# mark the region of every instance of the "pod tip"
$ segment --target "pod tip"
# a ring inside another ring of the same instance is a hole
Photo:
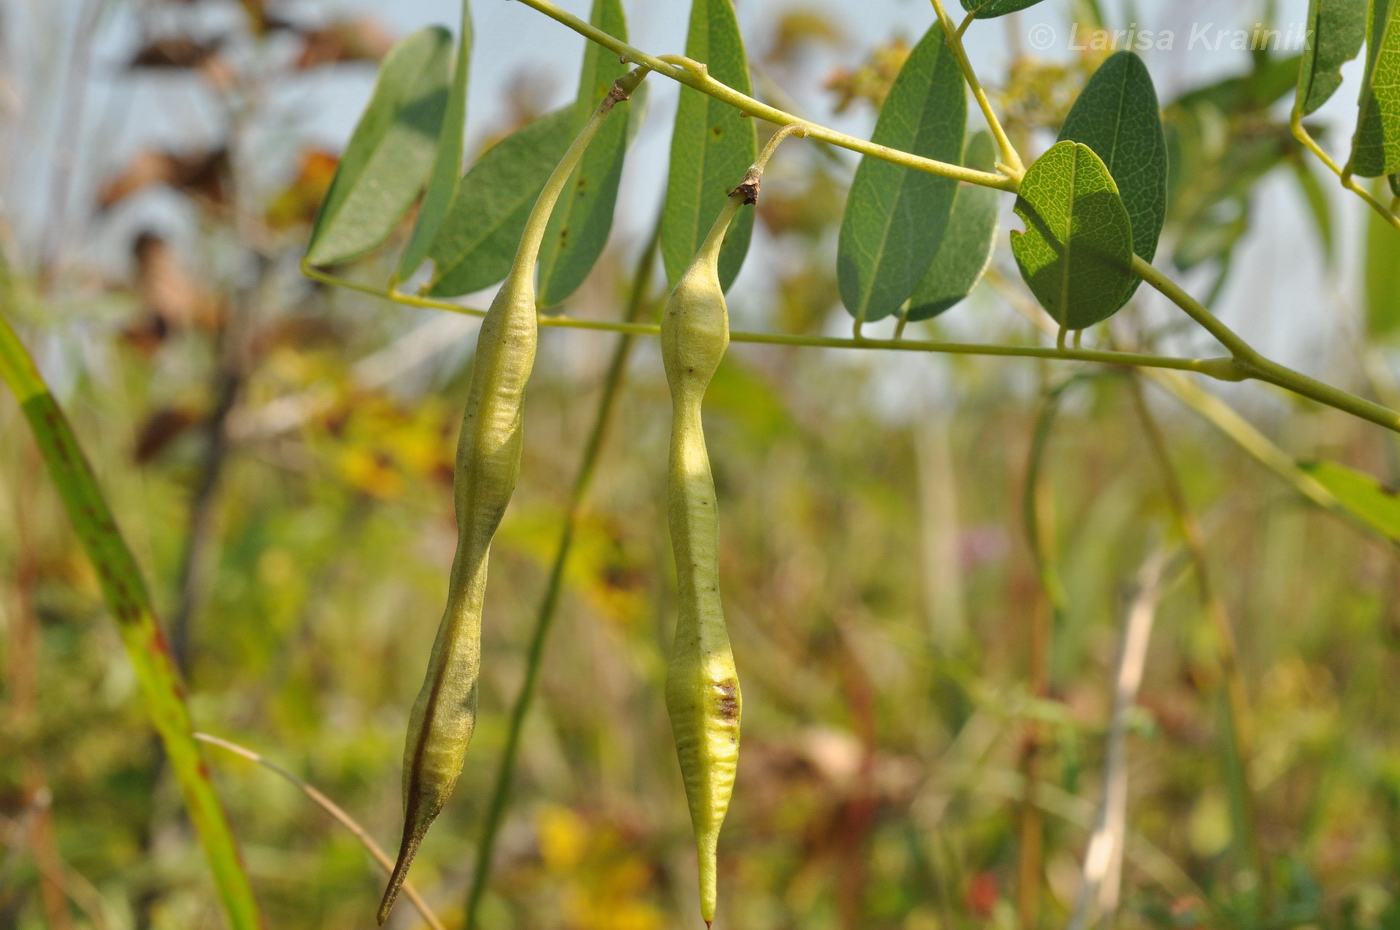
[[[409,868],[422,838],[421,834],[416,835],[406,832],[399,855],[385,891],[377,915],[378,924],[382,926],[387,920],[392,910],[398,895],[406,879]]]

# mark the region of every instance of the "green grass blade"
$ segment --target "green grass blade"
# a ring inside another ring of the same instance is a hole
[[[435,276],[426,293],[439,297],[455,296],[479,290],[501,281],[508,273],[529,214],[548,178],[573,139],[573,107],[554,111],[523,127],[488,150],[461,180],[453,203],[428,253],[435,265]]]
[[[1295,106],[1304,116],[1313,113],[1334,94],[1342,82],[1340,67],[1358,55],[1365,36],[1367,0],[1310,0],[1306,30],[1311,39],[1305,46],[1299,70]]]
[[[757,155],[754,122],[734,108],[694,89],[682,87],[672,138],[668,182],[662,218],[662,256],[668,282],[673,287],[688,266],[732,190],[741,182]],[[692,0],[685,56],[707,65],[710,76],[745,94],[752,93],[741,33],[730,0]],[[753,211],[740,211],[731,224],[719,257],[720,286],[727,289],[739,272],[747,252],[752,232]]]
[[[918,287],[939,249],[953,206],[958,182],[866,156],[856,168],[838,239],[837,271],[842,301],[854,318],[870,322],[896,312]],[[966,123],[966,91],[962,73],[938,23],[934,23],[911,52],[886,98],[872,137],[872,142],[946,162],[957,162],[962,155]]]
[[[201,842],[230,925],[235,930],[254,930],[264,925],[232,831],[195,740],[183,688],[138,565],[129,550],[66,417],[4,315],[0,313],[0,372],[19,402],[73,525],[98,574],[105,599],[117,622],[120,637],[134,669],[149,714],[158,733],[185,800],[187,811]],[[8,281],[0,281],[0,300],[9,303]]]
[[[1104,162],[1118,189],[1132,226],[1133,252],[1151,263],[1167,213],[1168,162],[1165,135],[1152,79],[1138,54],[1123,50],[1107,58],[1088,82],[1069,113],[1058,137],[1088,145]],[[1125,304],[1142,280],[1134,275],[1121,300]]]
[[[1106,319],[1123,305],[1123,294],[1131,281],[1131,223],[1115,183],[1101,160],[1088,146],[1067,140],[1053,146],[1027,170],[1014,210],[1027,223],[1025,232],[1011,232],[1011,248],[1024,280],[1050,315],[1066,329],[1079,330]]]
[[[1400,543],[1400,491],[1384,484],[1372,476],[1337,463],[1324,460],[1301,464],[1301,468],[1331,492],[1346,510],[1367,526],[1394,542]]]
[[[610,119],[601,127],[561,195],[550,218],[540,252],[538,280],[539,303],[545,307],[557,306],[581,285],[606,245],[610,233],[629,132],[630,105],[625,101],[619,103]],[[587,44],[573,119],[573,132],[580,131],[617,78],[626,73],[626,68],[613,53],[595,43]],[[625,15],[620,0],[594,0],[590,23],[625,42],[627,37]]]
[[[929,319],[951,308],[970,294],[989,266],[994,249],[998,223],[999,192],[993,189],[961,183],[957,189],[947,229],[924,278],[912,296],[906,318],[910,321]],[[969,138],[962,165],[990,172],[994,169],[996,151],[990,133],[980,132]]]
[[[1374,177],[1400,170],[1400,0],[1372,0],[1367,26],[1367,59],[1358,106],[1358,118],[1348,168],[1356,175]]]
[[[384,242],[412,205],[421,190],[435,156],[448,96],[448,58],[451,46],[451,33],[440,27],[429,27],[411,34],[395,45],[383,62],[371,101],[352,135],[313,228],[306,258],[311,265],[340,264],[364,255]]]
[[[442,120],[432,172],[414,230],[394,275],[395,281],[409,278],[422,262],[452,202],[462,169],[468,86],[473,33],[469,0],[461,0],[461,17],[458,46],[450,90]]]

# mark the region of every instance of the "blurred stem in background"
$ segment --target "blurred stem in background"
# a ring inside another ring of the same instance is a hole
[[[1247,691],[1240,665],[1237,641],[1227,610],[1212,582],[1204,535],[1171,458],[1170,446],[1148,404],[1137,372],[1131,372],[1127,379],[1129,392],[1153,457],[1158,466],[1168,503],[1193,565],[1200,602],[1211,624],[1225,686],[1223,698],[1224,716],[1228,731],[1223,754],[1228,769],[1236,772],[1228,781],[1234,787],[1244,841],[1259,884],[1259,917],[1267,922],[1273,915],[1273,889],[1268,860],[1259,834],[1257,806],[1249,774],[1254,752],[1254,736]]]
[[[1057,554],[1053,495],[1044,471],[1044,461],[1061,397],[1068,388],[1091,375],[1075,376],[1046,391],[1033,428],[1022,496],[1024,527],[1034,566],[1044,597],[1036,598],[1031,613],[1027,650],[1027,677],[1031,700],[1044,700],[1050,697],[1050,654],[1055,631],[1062,629],[1069,613],[1068,597],[1056,566]],[[1027,790],[1020,809],[1017,909],[1022,930],[1032,930],[1039,925],[1043,861],[1044,821],[1035,794],[1042,777],[1041,762],[1048,749],[1043,723],[1032,714],[1027,717],[1021,748],[1020,768]]]

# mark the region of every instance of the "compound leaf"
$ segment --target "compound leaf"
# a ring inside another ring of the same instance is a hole
[[[1087,83],[1064,122],[1058,139],[1087,144],[1102,160],[1116,184],[1133,228],[1133,252],[1151,263],[1167,214],[1168,159],[1166,141],[1155,90],[1150,76],[1140,57],[1132,51],[1119,51],[1105,60]],[[1134,275],[1121,300],[1125,304],[1142,280]]]
[[[669,173],[661,226],[661,249],[668,282],[673,286],[688,266],[731,191],[740,183],[757,154],[754,122],[733,107],[683,85],[672,136]],[[731,0],[692,0],[685,56],[707,65],[710,76],[744,93],[750,93],[749,72],[741,36]],[[753,211],[745,210],[733,219],[720,253],[719,274],[722,287],[727,289],[739,272],[748,249],[753,227]]]
[[[957,189],[947,229],[924,278],[912,296],[907,316],[910,321],[929,319],[956,305],[970,293],[980,280],[991,261],[998,224],[999,193],[996,189],[961,183]],[[990,133],[979,132],[969,137],[963,161],[964,166],[990,172],[994,170],[996,152]]]
[[[934,258],[947,225],[958,185],[956,181],[867,156],[862,158],[853,180],[839,235],[837,269],[842,300],[849,312],[857,318],[873,322],[896,311],[918,286]],[[937,22],[911,52],[886,98],[871,139],[876,143],[949,163],[961,158],[966,122],[966,94],[962,74]]]
[[[1132,230],[1127,211],[1107,167],[1088,146],[1068,140],[1056,143],[1026,171],[1014,211],[1027,223],[1025,232],[1011,232],[1011,248],[1024,280],[1047,311],[1066,329],[1079,330],[1110,317],[1123,303],[1123,294],[1131,282]]]
[[[411,34],[396,44],[384,60],[369,105],[356,126],[313,227],[306,260],[313,265],[339,264],[362,256],[385,241],[416,199],[434,160],[448,96],[448,63],[452,35],[442,27],[429,27]]]
[[[455,296],[486,288],[506,277],[530,211],[548,178],[573,139],[573,108],[566,106],[524,126],[488,150],[462,178],[452,204],[427,254],[435,264],[435,276],[425,292],[434,296]]]

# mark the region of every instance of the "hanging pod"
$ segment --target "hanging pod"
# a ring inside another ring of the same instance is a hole
[[[447,605],[433,647],[426,677],[411,712],[403,763],[404,826],[399,855],[377,914],[380,925],[386,921],[421,841],[449,797],[460,774],[476,718],[482,610],[490,545],[514,490],[521,459],[523,398],[536,353],[538,330],[534,280],[536,260],[551,211],[568,178],[600,126],[617,102],[627,99],[647,72],[640,68],[618,80],[553,171],[530,214],[510,271],[488,310],[479,333],[470,389],[460,434],[454,482],[458,543],[451,574]]]
[[[702,425],[702,406],[705,393],[729,344],[728,314],[718,267],[722,243],[731,221],[743,205],[756,202],[762,168],[780,140],[801,127],[790,125],[775,135],[741,185],[733,191],[690,265],[685,270],[668,299],[660,328],[661,350],[673,407],[668,479],[668,519],[674,555],[680,607],[665,688],[665,695],[697,845],[702,916],[708,925],[714,920],[717,900],[717,840],[729,806],[737,769],[742,701],[735,662],[726,629],[719,588],[717,502]]]

